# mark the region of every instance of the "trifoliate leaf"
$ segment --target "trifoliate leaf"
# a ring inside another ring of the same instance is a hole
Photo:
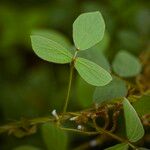
[[[140,73],[141,69],[141,65],[139,61],[136,57],[125,51],[120,51],[116,56],[113,62],[113,65],[112,66],[115,73],[122,77],[130,77],[135,76]]]
[[[114,146],[104,149],[106,150],[128,150],[128,146],[129,147],[127,143],[121,143],[123,144],[118,144]]]
[[[93,62],[90,61],[86,59],[78,57],[76,60],[75,65],[75,67],[82,78],[87,82],[92,85],[97,86],[103,86],[109,83],[112,79],[111,75],[105,70],[98,65]]]
[[[48,39],[48,38],[37,35],[32,35],[31,38],[32,46],[35,53],[41,58],[47,61],[57,63],[67,63],[71,62],[72,56],[72,54],[65,48],[59,44],[52,40]]]
[[[75,21],[73,24],[73,38],[76,48],[80,50],[85,50],[93,46],[102,40],[103,36],[104,36],[105,24],[102,16],[100,12],[98,11],[94,11],[96,12],[90,12],[81,14]]]
[[[127,93],[127,89],[126,85],[124,81],[118,78],[114,77],[113,76],[113,80],[108,84],[102,87],[96,87],[93,97],[94,102],[98,104],[101,104],[103,102],[108,101],[119,98],[124,97],[125,97]]]
[[[125,98],[124,97],[123,103],[124,113],[126,125],[126,133],[129,140],[129,141],[133,142],[137,142],[139,140],[144,136],[144,131],[143,126],[135,110],[128,100]]]
[[[67,148],[67,142],[68,140],[66,132],[65,132],[57,127],[56,125],[49,123],[47,123],[43,125],[42,128],[42,135],[45,143],[47,147],[47,150],[66,150]]]

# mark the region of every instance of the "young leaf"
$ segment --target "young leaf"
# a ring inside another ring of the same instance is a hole
[[[47,123],[43,125],[42,128],[42,132],[43,138],[48,150],[66,150],[67,148],[67,142],[68,140],[67,135],[64,131],[59,129],[58,127],[53,124],[49,123]]]
[[[106,150],[128,150],[128,146],[129,147],[127,143],[120,143],[122,144],[118,144],[114,146],[104,149]]]
[[[76,48],[80,50],[85,50],[95,45],[96,44],[101,41],[104,35],[105,25],[103,18],[100,12],[99,11],[95,11],[95,12],[84,13],[79,16],[75,21],[73,24],[73,38]]]
[[[124,97],[125,97],[127,93],[127,89],[126,85],[124,81],[118,78],[114,77],[113,76],[113,80],[108,84],[102,87],[96,87],[93,97],[94,102],[98,104],[101,104],[102,102],[110,100],[119,98]]]
[[[111,75],[105,70],[98,65],[86,59],[78,57],[76,60],[75,65],[75,67],[82,78],[87,82],[92,85],[97,86],[103,86],[109,83],[112,79]]]
[[[26,145],[22,145],[24,146],[20,146],[13,149],[14,150],[40,150],[40,149],[32,146]]]
[[[47,61],[53,62],[56,63],[67,63],[71,62],[72,56],[72,54],[65,48],[59,44],[54,41],[51,40],[45,37],[44,37],[37,35],[32,35],[31,38],[32,46],[35,53],[41,58]]]
[[[125,51],[120,51],[116,56],[113,62],[113,65],[112,66],[115,73],[123,77],[130,77],[135,76],[140,73],[141,69],[141,65],[139,61],[136,57]]]
[[[129,140],[129,141],[134,142],[136,142],[144,136],[144,131],[143,126],[135,110],[128,100],[125,97],[123,103],[124,113],[126,125],[126,130],[127,136]]]
[[[122,77],[130,77],[135,76],[140,73],[141,69],[141,65],[139,61],[136,57],[125,51],[120,51],[116,56],[113,62],[113,66],[112,66],[115,73],[116,73]]]

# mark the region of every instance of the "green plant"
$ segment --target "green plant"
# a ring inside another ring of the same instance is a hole
[[[73,25],[73,39],[75,46],[75,50],[71,49],[71,46],[62,38],[54,34],[49,34],[48,32],[36,31],[31,35],[32,46],[35,53],[41,58],[47,61],[62,64],[70,63],[70,74],[68,88],[62,113],[58,114],[55,109],[52,112],[53,117],[46,117],[29,120],[26,126],[25,120],[6,126],[1,127],[1,132],[8,131],[13,133],[17,136],[23,136],[27,134],[21,130],[22,126],[30,130],[29,134],[34,132],[35,125],[39,123],[45,123],[42,127],[42,132],[45,143],[47,145],[47,149],[58,149],[67,150],[68,137],[65,131],[70,131],[90,135],[104,135],[115,139],[122,143],[106,149],[109,150],[123,150],[122,149],[126,150],[130,147],[134,149],[141,149],[134,144],[144,136],[144,130],[143,125],[137,113],[139,110],[137,104],[135,108],[131,104],[137,101],[144,95],[148,93],[149,95],[149,91],[139,91],[140,95],[136,96],[130,93],[129,89],[134,89],[135,85],[130,84],[129,81],[125,82],[123,77],[133,77],[139,74],[141,70],[141,65],[139,60],[126,51],[120,51],[115,58],[112,66],[114,73],[110,74],[110,70],[107,71],[94,62],[94,60],[99,53],[90,51],[89,49],[101,41],[104,35],[105,28],[105,24],[101,14],[99,11],[81,14],[75,21]],[[93,97],[94,105],[89,109],[76,112],[67,112],[67,106],[68,106],[71,89],[72,80],[73,80],[74,69],[76,69],[80,76],[89,84],[96,86]],[[104,136],[97,136],[94,141],[86,143],[82,148],[82,145],[76,149],[81,149],[92,146],[98,145],[103,137]],[[123,114],[124,114],[126,130],[126,136],[124,135],[124,131],[119,131],[119,134],[116,130],[117,124],[121,130],[123,127]],[[70,122],[77,123],[77,129],[74,127],[70,127]],[[102,128],[100,118],[104,118],[104,125]],[[145,113],[145,115],[149,113],[148,107]],[[112,126],[110,130],[110,120],[112,120]],[[120,120],[122,124],[118,124]],[[109,115],[111,111],[112,115]]]
[[[67,95],[63,111],[65,113],[67,108],[70,92],[72,80],[73,72],[74,68],[77,68],[76,69],[83,79],[90,84],[94,85],[95,86],[103,86],[109,83],[112,79],[110,74],[102,68],[96,64],[95,63],[83,58],[77,56],[80,51],[88,49],[96,44],[102,40],[104,34],[105,26],[104,21],[100,13],[98,12],[91,12],[93,13],[88,13],[82,14],[76,19],[73,25],[73,38],[75,45],[76,49],[74,53],[74,55],[72,55],[70,51],[62,45],[53,40],[40,35],[40,33],[36,32],[31,37],[32,45],[33,49],[38,56],[47,61],[61,64],[70,63],[70,75],[68,89]]]

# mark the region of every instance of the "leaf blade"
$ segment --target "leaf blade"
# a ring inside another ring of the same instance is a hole
[[[32,35],[37,35],[45,37],[58,43],[64,47],[70,49],[71,45],[72,46],[69,40],[62,34],[57,31],[53,30],[34,30],[32,33]]]
[[[31,39],[32,47],[35,53],[41,58],[47,61],[57,63],[67,63],[71,62],[72,56],[72,54],[62,46],[54,41],[49,39],[48,38],[37,35],[31,35]]]
[[[122,77],[130,77],[135,76],[140,73],[141,69],[141,65],[139,61],[136,57],[125,51],[120,51],[115,57],[115,58],[112,65],[114,72],[121,76]]]
[[[143,126],[135,110],[128,100],[125,98],[124,97],[123,103],[124,113],[126,125],[126,133],[129,140],[129,141],[134,142],[136,142],[144,136],[144,131]]]
[[[98,11],[94,11],[96,12],[90,12],[81,14],[75,21],[73,24],[73,38],[76,48],[80,50],[85,50],[93,46],[102,40],[103,36],[104,36],[105,24],[102,16],[100,12]]]
[[[78,57],[76,60],[75,65],[75,67],[78,72],[83,79],[90,84],[96,86],[103,86],[109,83],[112,79],[111,75],[105,70],[98,65],[86,59]]]

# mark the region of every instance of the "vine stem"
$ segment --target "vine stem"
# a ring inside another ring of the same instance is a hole
[[[94,135],[98,135],[100,133],[97,131],[84,131],[72,128],[70,128],[58,127],[62,130],[69,131],[83,134],[91,136]]]
[[[70,65],[70,74],[68,87],[67,94],[65,101],[64,107],[63,110],[63,114],[67,113],[66,112],[69,100],[71,88],[73,75],[74,69],[74,65],[75,61],[78,51],[79,50],[76,50],[74,55],[72,59],[72,61]]]
[[[135,146],[127,140],[120,137],[104,129],[99,127],[97,124],[95,119],[93,119],[93,123],[97,131],[100,131],[98,132],[103,133],[121,142],[127,143],[127,144],[135,150],[137,150],[139,149],[135,147],[137,146]]]
[[[70,71],[69,82],[68,86],[67,95],[66,97],[64,106],[63,110],[63,114],[67,113],[66,112],[69,100],[71,88],[73,75],[74,66],[71,62]]]

